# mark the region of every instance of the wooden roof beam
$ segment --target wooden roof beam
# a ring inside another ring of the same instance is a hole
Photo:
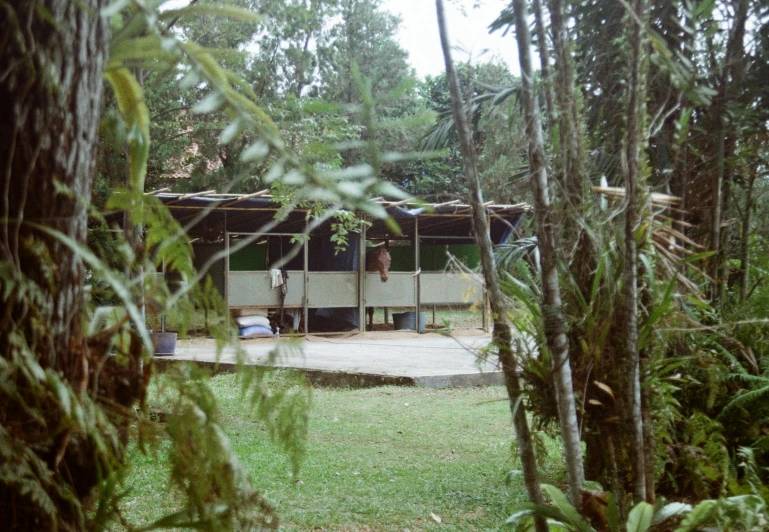
[[[162,193],[167,192],[171,190],[171,187],[166,187],[158,189],[149,192],[145,192],[144,195],[153,196]]]
[[[184,200],[208,195],[217,192],[214,190],[203,191],[194,193],[190,193],[182,195],[173,200],[172,200],[165,204],[168,205],[179,202]]]
[[[389,207],[394,207],[403,205],[414,202],[414,201],[415,200],[412,198],[408,199],[395,202],[382,202],[384,206]]]
[[[456,200],[453,200],[437,204],[434,204],[430,206],[433,208],[438,208],[453,205],[459,204],[461,200],[457,199],[454,199]]]
[[[245,195],[241,195],[241,196],[225,203],[218,207],[223,207],[228,206],[253,198],[270,196],[270,189],[265,189],[260,191],[253,193]]]

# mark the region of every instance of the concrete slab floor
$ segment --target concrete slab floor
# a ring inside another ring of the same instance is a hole
[[[411,332],[373,332],[335,337],[310,336],[297,339],[268,339],[244,340],[240,343],[246,350],[249,364],[266,365],[272,351],[278,347],[277,367],[293,368],[306,372],[313,383],[320,385],[360,387],[386,384],[409,385],[437,388],[499,384],[503,382],[502,374],[497,365],[496,356],[483,363],[477,363],[477,352],[489,344],[491,336],[479,334],[475,331],[455,331],[454,336],[448,337],[435,334],[418,334]],[[217,362],[213,340],[194,339],[178,341],[175,355],[156,359],[160,368],[178,361],[191,361],[204,365],[213,365]],[[235,351],[227,348],[219,360],[219,371],[231,371],[235,365]]]

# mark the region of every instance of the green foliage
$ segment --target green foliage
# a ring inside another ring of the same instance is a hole
[[[398,95],[386,103],[382,102],[376,111],[386,116],[392,116],[409,104],[410,95],[397,89],[406,81],[413,81],[413,74],[406,60],[407,54],[396,41],[397,18],[381,9],[381,0],[339,0],[336,13],[337,17],[318,49],[318,62],[321,76],[320,93],[328,100],[345,104],[362,104],[361,94],[358,89],[354,71],[356,65],[363,77],[371,81],[371,93],[379,100],[386,94]]]
[[[339,211],[334,216],[334,220],[331,224],[331,229],[333,233],[330,238],[334,244],[335,254],[347,250],[348,240],[348,236],[350,232],[360,232],[363,223],[353,213],[346,211]]]
[[[769,517],[765,500],[755,495],[739,495],[716,500],[705,500],[696,505],[675,532],[692,532],[713,527],[723,531],[735,531],[757,532],[765,530],[769,523]]]
[[[308,425],[308,414],[311,404],[310,390],[303,375],[289,373],[276,376],[272,372],[257,368],[247,371],[242,371],[239,377],[243,398],[249,401],[256,415],[266,426],[272,439],[281,443],[291,459],[293,476],[298,477],[300,467],[305,456]],[[277,350],[271,354],[272,360],[276,360],[285,353]],[[288,348],[298,350],[299,346],[291,346]]]
[[[766,91],[754,78],[767,62],[756,58],[766,51],[766,23],[749,2],[705,2],[638,2],[649,7],[650,25],[640,27],[650,45],[651,63],[643,83],[646,93],[642,117],[649,190],[679,196],[683,202],[659,218],[666,206],[654,206],[656,220],[643,221],[635,230],[638,247],[639,344],[642,367],[646,460],[654,459],[654,476],[662,493],[699,498],[743,494],[740,446],[752,445],[761,474],[752,482],[765,483],[766,409],[766,308],[762,286],[766,262],[764,229],[748,215],[766,215],[764,205],[750,204],[758,197],[748,178],[767,168],[765,145],[754,141],[766,138]],[[576,100],[585,97],[584,117],[577,100],[574,123],[585,121],[587,158],[571,161],[575,175],[587,170],[579,186],[586,201],[568,201],[559,179],[551,179],[551,200],[565,209],[548,221],[560,228],[573,223],[578,239],[563,230],[554,243],[562,261],[559,271],[562,298],[569,323],[570,360],[582,431],[587,441],[587,470],[620,494],[630,483],[627,380],[623,372],[625,302],[622,297],[623,239],[615,227],[628,205],[608,202],[601,212],[592,205],[590,187],[606,179],[611,186],[626,187],[623,170],[629,162],[624,127],[629,45],[624,22],[643,23],[633,19],[631,4],[589,0],[564,4],[567,44],[575,42]],[[499,263],[510,272],[504,288],[513,301],[511,316],[526,336],[521,349],[529,355],[523,364],[534,412],[548,421],[556,420],[549,355],[536,302],[540,297],[536,255],[521,244],[499,251]],[[748,245],[754,303],[723,303],[737,298],[740,276],[727,273],[745,259],[737,243]],[[545,132],[551,140],[552,166],[566,165],[570,156],[558,130]],[[539,43],[543,62],[553,63],[546,43]],[[509,9],[494,24],[502,28],[511,23]],[[740,219],[745,227],[741,236],[727,220]],[[567,69],[561,57],[555,57],[556,68]],[[765,195],[765,179],[754,181]]]
[[[654,424],[654,474],[664,494],[686,494],[701,498],[723,494],[731,474],[730,441],[734,446],[738,440],[724,437],[738,426],[733,424],[741,400],[753,404],[751,399],[762,397],[765,390],[758,383],[761,378],[749,375],[750,356],[727,335],[709,331],[682,335],[673,330],[684,324],[703,323],[713,311],[695,294],[683,292],[687,286],[667,263],[668,259],[643,246],[641,261],[644,305],[639,332],[639,344],[644,354],[646,402]],[[572,364],[575,375],[575,390],[581,403],[585,430],[604,440],[609,435],[621,442],[616,432],[623,415],[618,391],[624,388],[624,376],[616,369],[616,355],[621,349],[622,314],[621,277],[623,260],[621,234],[611,240],[602,228],[601,213],[596,211],[594,218],[584,222],[594,242],[601,245],[587,285],[579,285],[573,273],[561,269],[562,294],[570,316]],[[496,249],[496,258],[502,270],[502,289],[511,299],[511,319],[525,339],[518,344],[523,356],[523,373],[528,385],[528,403],[541,424],[553,424],[558,419],[551,382],[552,362],[546,342],[539,304],[540,296],[536,239],[524,239]],[[726,411],[731,425],[727,429],[714,417],[727,403],[725,394],[734,393],[734,382],[755,384],[754,394],[737,395],[734,408]],[[765,416],[749,415],[746,408],[743,427],[761,428]],[[724,363],[741,372],[730,378],[724,371]],[[588,453],[604,454],[607,450],[589,445]],[[687,267],[697,262],[679,261],[678,267]],[[613,452],[626,453],[626,448],[621,446]]]
[[[302,0],[260,3],[249,0],[229,0],[235,6],[257,8],[262,16],[259,24],[248,24],[212,14],[214,1],[202,0],[209,15],[176,19],[175,30],[201,45],[251,88],[280,131],[283,142],[307,165],[321,171],[372,162],[360,139],[365,135],[383,145],[383,165],[374,165],[374,173],[401,186],[416,162],[399,154],[413,152],[427,118],[415,94],[415,81],[401,49],[393,39],[398,20],[382,10],[378,0],[324,0],[308,3]],[[215,107],[217,96],[205,101],[205,108],[197,105],[206,93],[194,71],[179,67],[144,74],[144,87],[153,116],[153,136],[159,137],[158,150],[151,153],[149,181],[154,189],[171,183],[176,191],[220,190],[248,193],[263,189],[271,180],[265,178],[279,158],[250,128]],[[353,69],[356,63],[364,78],[371,81],[372,100],[364,106],[361,88]],[[376,124],[363,124],[367,106],[377,113]],[[192,109],[212,111],[204,116],[193,114]],[[224,49],[238,49],[238,53],[221,54]],[[169,180],[171,174],[190,179]],[[174,81],[182,76],[182,87]]]
[[[526,149],[522,114],[516,102],[519,89],[518,83],[503,66],[492,63],[474,65],[462,64],[458,66],[458,75],[472,118],[473,139],[478,157],[477,161],[481,175],[483,192],[499,203],[516,202],[528,197],[527,164],[520,156]],[[452,176],[462,176],[461,162],[458,158],[458,142],[454,126],[446,77],[442,75],[437,77],[428,76],[420,88],[421,94],[431,109],[438,113],[437,122],[424,134],[423,147],[430,150],[441,149],[449,150],[444,165],[450,165],[443,172]],[[443,191],[427,181],[429,168],[426,164],[421,176],[415,176],[416,186],[423,187],[423,194],[435,194]]]
[[[172,523],[176,527],[232,529],[277,528],[278,518],[271,506],[250,486],[248,476],[233,451],[221,424],[215,398],[210,388],[196,370],[188,366],[168,372],[163,378],[175,389],[172,401],[173,414],[165,427],[172,445],[170,455],[171,479],[181,490],[187,502],[184,510],[160,519],[146,529],[163,528]]]
[[[55,354],[46,351],[56,319],[49,294],[60,288],[52,285],[56,262],[40,239],[27,239],[24,252],[35,259],[41,280],[34,281],[7,262],[0,262],[0,303],[9,310],[0,331],[8,350],[0,360],[0,388],[6,416],[0,429],[0,455],[5,465],[2,473],[3,503],[23,507],[43,528],[110,529],[118,522],[130,529],[122,514],[125,445],[132,439],[146,452],[164,445],[169,451],[169,482],[183,493],[183,508],[143,528],[193,527],[216,531],[278,527],[278,517],[268,501],[253,486],[222,428],[222,420],[205,371],[182,365],[158,377],[168,401],[168,423],[158,425],[144,403],[146,387],[153,377],[153,343],[145,322],[145,313],[189,312],[197,305],[216,315],[209,329],[217,341],[217,354],[230,343],[242,367],[245,353],[238,347],[235,330],[209,278],[193,267],[191,246],[182,227],[156,197],[144,194],[145,176],[156,164],[150,155],[150,113],[137,75],[165,83],[169,94],[177,94],[174,84],[191,89],[184,112],[223,119],[207,130],[223,148],[240,143],[242,168],[266,168],[265,181],[281,182],[294,188],[285,208],[322,198],[334,213],[345,208],[375,216],[386,215],[382,207],[366,198],[381,195],[404,198],[399,190],[380,183],[371,165],[340,172],[317,155],[303,158],[283,142],[279,127],[259,104],[253,88],[214,59],[237,60],[237,55],[226,55],[186,39],[166,22],[198,17],[234,17],[251,25],[256,17],[240,9],[203,4],[159,15],[142,2],[117,2],[106,10],[112,30],[111,56],[104,74],[112,90],[103,127],[103,176],[109,185],[100,187],[106,216],[93,212],[88,246],[42,221],[28,220],[29,226],[73,251],[86,266],[89,300],[78,320],[84,333],[80,371],[76,380],[65,380]],[[301,378],[274,379],[270,370],[243,372],[240,383],[245,405],[289,455],[295,475],[305,454],[310,390]],[[105,223],[125,216],[125,233],[109,231]],[[84,201],[58,183],[62,201]],[[107,199],[106,189],[123,182]],[[351,221],[343,219],[340,226],[347,231]],[[182,333],[188,318],[182,317]]]
[[[542,489],[552,501],[552,505],[527,503],[515,505],[513,514],[507,519],[506,524],[511,525],[518,531],[531,530],[531,524],[534,515],[541,515],[547,517],[549,525],[555,525],[572,532],[595,532],[596,528],[584,517],[574,507],[569,501],[567,496],[557,488],[547,484],[543,484]],[[675,503],[665,504],[664,501],[656,507],[644,502],[639,503],[631,509],[623,526],[613,519],[601,524],[598,529],[607,529],[611,532],[619,532],[623,530],[630,532],[647,532],[657,525],[675,517],[679,517],[693,510],[689,504]],[[611,509],[616,507],[616,501],[609,495],[607,513],[606,518],[611,513],[617,513]],[[682,528],[677,528],[676,532],[683,532]]]
[[[645,532],[651,527],[654,510],[653,506],[642,501],[632,508],[628,515],[628,518],[626,526],[628,532]]]
[[[105,9],[113,35],[105,78],[111,89],[100,130],[98,176],[93,201],[109,215],[92,214],[87,246],[38,219],[24,223],[76,252],[87,267],[88,303],[81,318],[86,344],[81,381],[67,381],[45,347],[52,339],[54,276],[58,264],[39,236],[23,240],[20,249],[40,266],[37,281],[0,261],[0,334],[9,347],[0,360],[0,392],[6,413],[28,416],[29,424],[3,422],[0,429],[1,482],[11,488],[15,507],[32,509],[47,526],[66,522],[77,528],[109,529],[121,516],[125,439],[136,436],[142,446],[168,445],[171,483],[186,496],[184,508],[147,526],[222,529],[277,526],[277,516],[247,476],[225,437],[216,398],[197,369],[183,367],[161,378],[173,415],[165,426],[155,424],[144,407],[143,394],[152,369],[152,341],[145,322],[172,309],[180,314],[180,332],[185,333],[193,308],[202,308],[221,349],[235,334],[210,278],[192,268],[190,242],[160,202],[143,191],[166,183],[167,175],[180,169],[191,178],[176,189],[252,192],[268,186],[285,208],[313,205],[312,223],[330,222],[337,251],[345,247],[349,232],[361,228],[353,212],[382,217],[386,212],[370,196],[407,197],[380,177],[419,195],[465,195],[443,76],[418,85],[395,38],[398,20],[382,11],[380,0],[205,1],[157,14],[147,2],[117,0]],[[764,322],[722,328],[722,319],[766,318],[768,296],[765,219],[765,202],[757,201],[755,220],[749,230],[753,282],[747,303],[713,309],[701,300],[700,287],[710,282],[692,261],[671,261],[668,245],[706,238],[705,231],[669,231],[662,241],[640,226],[642,313],[640,336],[645,371],[645,406],[654,425],[657,461],[654,470],[663,488],[697,497],[736,496],[703,502],[685,519],[686,531],[711,524],[734,529],[766,528],[765,466],[769,463],[769,350]],[[752,12],[742,75],[726,61],[734,16],[727,2],[653,2],[648,86],[650,182],[656,189],[687,196],[686,209],[705,220],[711,207],[701,204],[714,178],[712,154],[725,139],[736,146],[725,162],[725,219],[740,218],[745,172],[766,170],[766,13]],[[565,250],[561,278],[570,329],[577,395],[584,432],[603,441],[622,437],[620,391],[625,386],[615,355],[622,350],[622,237],[613,228],[615,213],[600,212],[589,202],[574,208],[589,254]],[[592,173],[585,190],[602,176],[619,185],[626,48],[622,4],[587,0],[569,5],[577,47],[578,79],[584,96],[590,157],[581,163]],[[519,177],[525,174],[523,125],[515,101],[517,83],[502,66],[480,65],[459,68],[470,104],[484,190],[500,202],[520,199]],[[530,402],[543,425],[555,419],[551,362],[543,331],[535,240],[526,239],[499,250],[498,261],[520,339]],[[290,457],[294,475],[305,456],[310,394],[299,378],[280,379],[259,370],[239,377],[243,401]],[[555,488],[547,487],[555,506],[522,508],[518,521],[541,511],[576,531],[590,528]],[[642,531],[676,509],[667,506],[655,514],[641,504],[628,513],[627,528]],[[431,147],[447,147],[439,156],[421,160],[414,147],[436,118]],[[113,234],[106,224],[125,212],[127,235]],[[555,161],[561,154],[558,131],[549,131]],[[757,180],[756,199],[766,192],[766,179]],[[93,508],[81,503],[97,485]],[[732,84],[732,95],[709,88]],[[621,441],[616,450],[621,462],[628,449]],[[59,465],[90,464],[72,472]],[[727,223],[722,241],[735,240]],[[74,193],[58,185],[66,202]],[[717,139],[722,122],[731,128]]]
[[[729,457],[722,434],[722,426],[716,421],[711,419],[702,412],[696,412],[684,425],[683,436],[680,441],[682,448],[679,458],[678,466],[684,475],[679,489],[685,492],[694,494],[699,497],[703,497],[712,492],[721,493],[726,483],[729,465]]]
[[[126,139],[129,149],[129,154],[128,158],[130,166],[129,177],[129,186],[137,190],[143,190],[146,175],[150,144],[150,118],[140,85],[133,74],[126,68],[122,66],[124,59],[114,49],[112,57],[105,73],[105,78],[110,84],[114,92],[117,105],[125,121]],[[153,46],[158,47],[160,42],[152,42]]]
[[[384,214],[382,207],[365,199],[378,193],[402,198],[400,191],[380,185],[370,167],[360,167],[355,171],[334,172],[339,163],[326,163],[312,147],[307,154],[297,154],[289,149],[279,135],[279,126],[259,107],[254,104],[255,95],[245,82],[216,63],[211,50],[181,39],[162,28],[149,23],[148,33],[160,36],[162,51],[156,50],[158,60],[171,57],[193,82],[181,82],[208,88],[191,108],[192,113],[207,115],[223,112],[227,119],[217,140],[222,146],[229,146],[243,139],[241,161],[245,168],[256,166],[268,169],[264,181],[285,188],[285,212],[297,205],[322,199],[331,213],[346,213],[339,207],[350,207],[379,217]],[[238,529],[253,527],[277,527],[278,519],[270,504],[253,488],[222,430],[216,400],[205,380],[205,374],[191,367],[181,367],[164,375],[162,380],[173,414],[164,428],[170,444],[171,481],[184,493],[187,503],[183,510],[160,519],[148,527],[195,526],[216,529]],[[164,266],[168,276],[181,280],[172,287],[155,275],[145,276],[144,283],[149,296],[148,306],[162,312],[170,308],[201,306],[216,315],[211,331],[217,339],[218,353],[235,335],[232,325],[218,314],[226,309],[210,283],[199,285],[206,272],[192,269],[191,249],[182,229],[158,200],[143,195],[140,187],[115,195],[107,204],[108,209],[129,213],[130,225],[144,228],[144,244],[134,261],[145,261],[144,271],[154,271]],[[274,379],[268,370],[244,370],[239,382],[243,398],[274,439],[282,444],[291,459],[293,471],[297,474],[304,455],[310,401],[309,390],[300,378]],[[130,55],[144,36],[130,35],[123,60],[140,57],[146,61],[148,48]],[[344,235],[357,220],[343,214],[337,214],[340,234]],[[201,6],[204,13],[228,16],[241,13],[228,9],[218,11],[212,6]],[[243,350],[237,349],[238,362],[243,363]],[[318,221],[325,219],[323,213],[317,212]],[[275,351],[272,361],[281,355]]]

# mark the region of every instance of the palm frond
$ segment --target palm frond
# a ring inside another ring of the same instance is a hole
[[[514,264],[532,255],[537,249],[537,237],[533,236],[526,238],[520,239],[510,243],[498,245],[495,251],[495,261],[498,268],[503,268],[508,269]]]

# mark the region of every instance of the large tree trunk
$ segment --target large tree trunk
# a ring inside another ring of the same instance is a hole
[[[517,366],[512,346],[512,328],[509,321],[493,257],[492,245],[482,195],[471,131],[465,110],[457,76],[451,56],[442,0],[436,0],[436,9],[448,83],[452,101],[452,111],[458,133],[460,148],[463,158],[463,168],[471,193],[472,220],[476,240],[480,253],[481,264],[494,322],[493,333],[493,343],[498,348],[511,408],[514,415],[514,424],[526,487],[531,502],[540,504],[544,502],[540,488],[535,456],[524,405],[522,401],[522,392],[517,371]],[[535,516],[536,529],[540,532],[549,530],[543,516]]]
[[[59,231],[66,239],[81,244],[86,242],[87,216],[96,161],[95,146],[102,102],[102,78],[107,56],[108,24],[100,16],[104,1],[12,0],[0,8],[0,22],[4,35],[0,49],[0,185],[4,194],[0,210],[0,267],[12,272],[15,289],[2,297],[6,307],[0,323],[0,357],[18,356],[21,341],[43,369],[54,370],[77,391],[83,393],[87,380],[87,351],[80,317],[83,311],[85,269],[79,255],[61,241],[40,231],[38,225]],[[25,411],[5,403],[2,415],[3,435],[12,434],[17,446],[28,445],[51,468],[50,474],[59,476],[59,466],[66,467],[74,497],[85,497],[98,476],[98,463],[69,463],[70,434],[62,425],[62,412],[41,407],[46,419],[43,427]],[[5,526],[21,529],[47,529],[53,526],[39,509],[40,500],[15,484],[0,485],[0,505],[6,518]],[[62,493],[51,488],[52,503],[59,507],[59,526],[78,527],[65,509],[70,504]],[[16,373],[17,394],[31,393],[27,386],[37,386]],[[46,402],[43,397],[24,396],[35,409]],[[22,290],[23,283],[31,283],[40,299]],[[11,367],[19,367],[19,360],[7,360]]]
[[[54,367],[69,375],[78,369],[82,338],[78,316],[82,310],[83,266],[78,256],[64,244],[35,230],[28,222],[54,228],[77,242],[85,242],[87,223],[87,211],[95,165],[94,148],[101,109],[102,76],[107,54],[107,26],[98,14],[102,6],[100,1],[66,2],[55,0],[28,2],[18,0],[2,10],[0,24],[11,36],[0,49],[0,125],[0,157],[3,200],[2,217],[10,222],[4,225],[0,260],[12,262],[15,268],[43,286],[49,286],[48,301],[51,305],[50,342],[42,357],[45,366]],[[44,243],[54,266],[51,272],[41,270],[40,258],[24,251],[29,238]]]
[[[642,44],[642,33],[646,31],[647,9],[646,0],[634,0],[627,20],[630,49],[626,104],[625,148],[622,166],[626,184],[625,242],[623,282],[623,297],[625,305],[625,357],[629,384],[627,402],[629,418],[631,464],[633,476],[633,498],[636,503],[646,500],[646,479],[638,340],[638,260],[636,232],[641,224],[645,205],[645,182],[642,165],[643,135],[645,124],[645,56]]]
[[[557,268],[558,262],[558,247],[556,243],[556,232],[552,213],[538,100],[532,85],[533,70],[531,63],[530,44],[531,40],[527,22],[526,6],[524,0],[514,0],[513,5],[522,81],[521,99],[523,103],[528,144],[530,180],[535,200],[535,215],[542,276],[542,298],[541,305],[548,347],[552,355],[554,380],[559,418],[569,481],[569,491],[572,504],[579,508],[581,503],[581,492],[584,482],[584,468],[581,455],[580,440],[570,366],[566,319],[563,312]]]

